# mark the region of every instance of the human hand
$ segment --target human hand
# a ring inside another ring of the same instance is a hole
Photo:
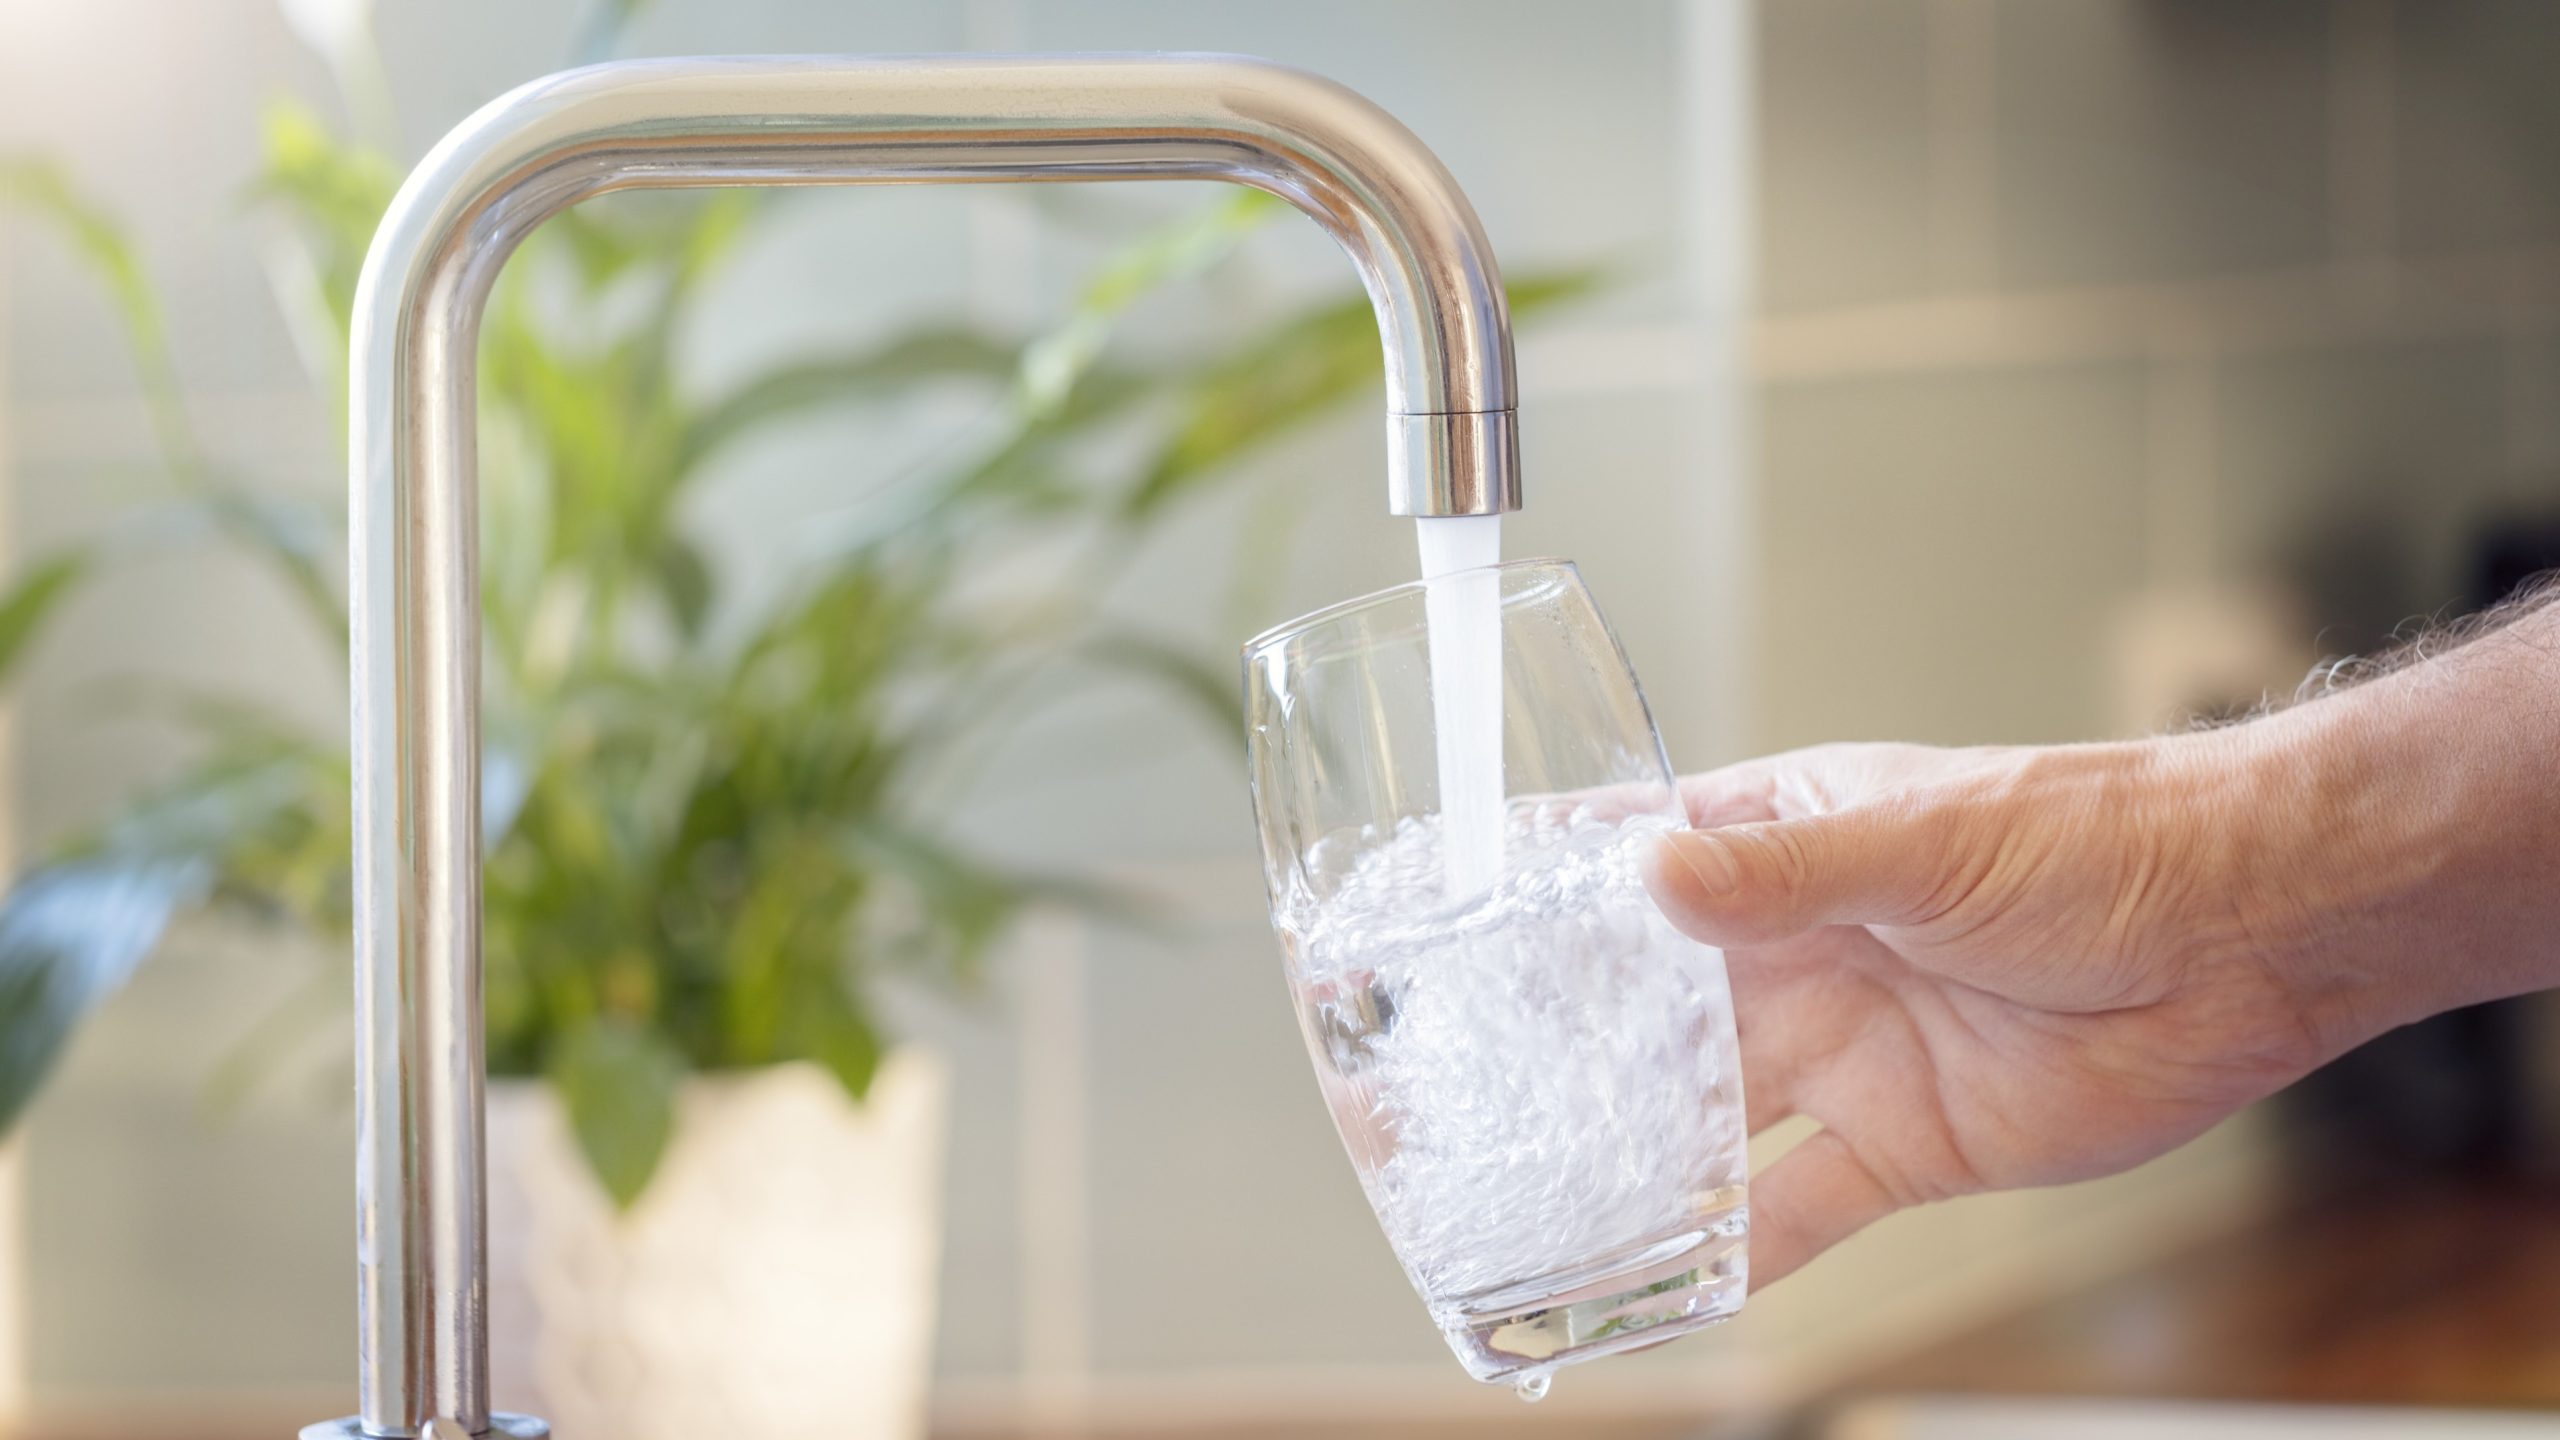
[[[1829,746],[1751,762],[1682,782],[1695,831],[1665,840],[1648,865],[1647,885],[1676,926],[1727,951],[1752,1130],[1800,1113],[1825,1127],[1753,1181],[1752,1281],[1766,1285],[1892,1209],[1981,1190],[2058,1183],[2112,1172],[2163,1152],[2378,1032],[2456,1006],[2560,985],[2560,608],[2560,587],[2351,671],[2325,698],[2224,729],[2112,745],[1960,750],[1888,745]]]
[[[1899,1208],[1984,1190],[2059,1183],[2111,1172],[2167,1151],[2323,1062],[2356,1037],[2329,1023],[2321,986],[2303,983],[2262,935],[2281,913],[2282,861],[2263,841],[2270,822],[2290,809],[2244,783],[2243,739],[2228,731],[2131,744],[2032,749],[1941,750],[1901,745],[1828,746],[1743,764],[1682,782],[1695,830],[1671,837],[1657,849],[1646,881],[1670,920],[1699,939],[1725,947],[1738,1020],[1751,1131],[1800,1113],[1824,1126],[1753,1181],[1753,1284],[1776,1281],[1858,1229]]]

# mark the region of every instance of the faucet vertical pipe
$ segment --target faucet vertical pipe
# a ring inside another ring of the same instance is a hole
[[[628,62],[566,72],[500,98],[449,135],[409,177],[377,233],[355,300],[351,403],[351,558],[361,1414],[310,1428],[306,1436],[542,1435],[540,1421],[490,1414],[487,1378],[480,943],[479,682],[474,365],[479,326],[491,283],[516,244],[549,215],[606,190],[644,187],[1166,179],[1230,180],[1283,196],[1333,235],[1357,266],[1377,312],[1386,361],[1391,513],[1418,516],[1498,514],[1518,506],[1513,370],[1507,313],[1491,249],[1457,184],[1412,134],[1359,96],[1312,75],[1247,59],[1204,55],[1041,58],[750,58]]]

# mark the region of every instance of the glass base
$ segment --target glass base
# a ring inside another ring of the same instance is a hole
[[[1456,1356],[1472,1378],[1489,1383],[1517,1383],[1564,1366],[1649,1346],[1729,1318],[1741,1309],[1747,1288],[1747,1210],[1738,1199],[1707,1217],[1700,1228],[1607,1255],[1573,1270],[1430,1306]]]

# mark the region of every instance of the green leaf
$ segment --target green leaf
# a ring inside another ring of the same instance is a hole
[[[51,163],[27,157],[0,157],[0,199],[54,223],[81,259],[90,265],[107,285],[127,326],[156,340],[164,333],[159,310],[128,238],[105,210],[80,192],[62,170]]]
[[[746,233],[749,220],[755,215],[762,195],[753,189],[730,189],[697,198],[684,229],[671,246],[675,257],[675,273],[679,287],[691,285],[710,273],[733,250]]]
[[[334,385],[344,369],[355,288],[373,235],[401,180],[398,166],[381,152],[340,140],[312,108],[291,98],[271,101],[261,114],[262,166],[245,188],[245,199],[283,215],[290,223],[271,231],[268,272],[298,348],[315,380]]]
[[[1133,519],[1146,518],[1253,450],[1300,426],[1374,383],[1380,371],[1380,350],[1373,313],[1365,298],[1352,298],[1288,318],[1212,366],[1188,387],[1174,431],[1128,493],[1123,509]]]
[[[889,823],[886,816],[853,818],[841,829],[848,852],[863,864],[895,874],[912,884],[925,902],[925,913],[964,947],[974,947],[993,937],[1018,911],[1026,897],[1025,887],[1009,876],[915,830]]]
[[[1105,630],[1084,643],[1079,651],[1087,660],[1104,668],[1123,671],[1164,686],[1199,712],[1219,735],[1241,742],[1246,728],[1241,688],[1231,663],[1213,663],[1171,642],[1127,630]]]
[[[201,464],[201,452],[185,414],[175,366],[161,312],[129,237],[104,208],[78,190],[60,168],[38,160],[0,156],[0,205],[10,205],[52,222],[76,253],[102,280],[126,331],[164,458],[174,471],[190,473]]]
[[[1533,272],[1506,282],[1505,290],[1509,311],[1515,320],[1537,315],[1547,310],[1595,294],[1612,280],[1615,272],[1609,267],[1596,264],[1557,270]]]
[[[78,1024],[123,984],[160,939],[177,910],[204,897],[212,881],[212,865],[196,858],[136,859],[102,856],[42,867],[21,881],[0,908],[0,1134],[13,1126],[54,1065]]]
[[[333,517],[304,502],[255,492],[227,481],[210,480],[150,512],[149,518],[187,522],[198,519],[266,565],[321,635],[343,651],[348,642],[348,616],[330,569],[342,552]]]
[[[537,245],[558,241],[561,252],[573,265],[580,288],[592,297],[625,277],[649,272],[676,291],[710,272],[744,234],[748,220],[756,214],[761,193],[747,188],[703,193],[621,192],[586,202],[559,215],[537,232]],[[657,324],[667,318],[664,308],[639,318],[641,324]]]
[[[1088,282],[1067,322],[1025,348],[1018,371],[1023,408],[1036,415],[1056,411],[1091,369],[1114,333],[1119,318],[1145,296],[1169,283],[1200,275],[1231,254],[1244,237],[1281,211],[1277,198],[1254,190],[1241,190],[1148,235],[1118,255]]]
[[[159,941],[178,911],[206,900],[216,883],[223,857],[242,835],[260,833],[301,800],[305,785],[295,766],[268,758],[215,757],[172,784],[153,791],[94,839],[25,875],[0,905],[0,1132],[13,1123],[51,1069],[78,1023],[124,983]]]
[[[846,402],[910,389],[923,379],[953,377],[1002,378],[1011,373],[1016,358],[1012,349],[972,329],[947,327],[920,330],[844,354],[793,359],[741,383],[702,409],[685,427],[675,464],[680,471],[692,470],[729,443],[775,421]]]
[[[650,260],[664,246],[654,243],[657,237],[638,225],[616,223],[610,197],[569,209],[549,221],[540,233],[545,240],[557,239],[561,251],[574,264],[577,277],[585,289],[595,293]]]
[[[838,976],[831,974],[814,977],[786,1022],[782,1046],[785,1055],[812,1060],[830,1073],[855,1103],[863,1103],[885,1052],[882,1038],[857,999]]]
[[[86,551],[71,551],[41,563],[0,598],[0,680],[7,679],[55,609],[86,575],[92,562]]]
[[[566,1029],[553,1048],[549,1075],[564,1103],[573,1133],[596,1177],[618,1208],[627,1209],[640,1195],[662,1159],[673,1130],[676,1092],[685,1068],[684,1059],[657,1032],[627,1018],[603,1017]]]
[[[250,184],[249,195],[281,202],[317,236],[328,241],[334,256],[361,261],[362,252],[401,181],[397,166],[387,157],[339,139],[310,106],[289,97],[270,100],[261,113],[262,168]]]
[[[1029,904],[1046,902],[1136,927],[1156,929],[1163,919],[1161,907],[1125,889],[1069,875],[1030,873],[994,867],[886,815],[849,818],[839,832],[846,853],[859,865],[899,879],[914,890],[921,919],[915,929],[888,938],[904,947],[909,957],[969,985],[976,982],[988,950]]]
[[[659,583],[679,633],[689,639],[699,635],[712,605],[714,583],[710,568],[699,547],[682,536],[668,535],[658,553],[656,570]]]

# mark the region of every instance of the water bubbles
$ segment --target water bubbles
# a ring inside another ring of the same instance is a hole
[[[1551,1388],[1552,1372],[1536,1371],[1519,1376],[1513,1383],[1514,1394],[1525,1403],[1534,1404],[1544,1399]]]
[[[1458,910],[1443,904],[1437,824],[1410,825],[1359,857],[1337,892],[1298,927],[1285,919],[1310,1045],[1390,1242],[1434,1309],[1671,1236],[1697,1224],[1697,1198],[1741,1181],[1743,1147],[1721,958],[1672,931],[1642,891],[1636,862],[1668,820],[1650,816],[1608,817],[1575,806],[1523,803],[1511,809],[1512,837],[1502,882]]]

